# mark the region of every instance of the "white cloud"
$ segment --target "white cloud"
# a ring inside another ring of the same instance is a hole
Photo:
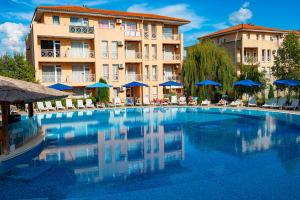
[[[31,12],[9,12],[5,14],[7,15],[7,16],[11,18],[12,17],[16,18],[20,20],[32,21],[31,20],[33,16],[33,13]]]
[[[219,30],[220,29],[225,29],[229,27],[229,26],[226,22],[222,22],[220,23],[212,24],[212,25],[214,28]]]
[[[135,4],[131,6],[126,10],[130,12],[147,13],[151,13],[155,14],[168,16],[172,17],[183,18],[191,21],[192,22],[188,24],[183,26],[181,30],[186,31],[193,29],[200,29],[203,25],[204,20],[205,22],[205,18],[196,14],[196,13],[193,9],[192,10],[188,4],[178,4],[155,8],[152,7],[146,3],[141,3],[143,4]]]
[[[198,31],[200,32],[194,32],[186,33],[184,36],[184,46],[189,46],[194,44],[198,42],[198,41],[197,37],[198,38],[205,35],[209,34],[211,32],[202,31]]]
[[[245,2],[239,10],[234,12],[231,14],[230,14],[229,18],[229,22],[233,25],[234,25],[242,23],[246,23],[247,21],[247,20],[251,19],[253,15],[251,10],[248,8],[250,4],[248,3],[250,2]]]
[[[0,34],[1,38],[0,43],[0,51],[9,53],[16,52],[24,52],[25,48],[23,47],[25,46],[24,37],[28,31],[28,29],[26,26],[21,23],[18,23],[7,22],[0,24]]]

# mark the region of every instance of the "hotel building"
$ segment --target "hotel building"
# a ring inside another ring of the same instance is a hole
[[[285,36],[288,32],[288,31],[265,27],[261,26],[257,26],[252,24],[240,24],[197,38],[200,40],[206,39],[210,39],[217,44],[224,47],[228,49],[237,67],[237,72],[240,73],[240,67],[243,65],[257,65],[259,66],[258,70],[265,73],[266,80],[273,83],[274,79],[271,68],[273,66],[275,57],[278,49],[281,45]]]
[[[110,90],[110,98],[119,97],[124,100],[127,97],[132,96],[147,97],[150,99],[163,97],[163,88],[158,86],[160,83],[170,80],[181,82],[182,78],[183,48],[183,36],[179,31],[179,26],[189,23],[187,20],[151,14],[134,13],[128,12],[106,10],[75,6],[41,6],[36,8],[30,28],[30,32],[26,39],[26,54],[27,58],[33,65],[35,69],[35,76],[37,81],[46,86],[58,83],[69,85],[75,87],[74,96],[81,97],[86,96],[86,91],[84,88],[88,85],[98,82],[101,77],[113,86]],[[138,81],[149,85],[149,87],[128,89],[122,87],[123,85],[133,81]]]

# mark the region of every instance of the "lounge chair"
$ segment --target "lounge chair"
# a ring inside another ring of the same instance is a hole
[[[84,103],[83,105],[83,100],[78,99],[77,102],[77,107],[78,109],[82,109],[85,108]]]
[[[165,98],[160,101],[160,105],[165,106],[169,105],[169,100],[166,98]]]
[[[251,97],[248,103],[248,106],[251,107],[256,107],[257,106],[257,102],[255,97],[252,98]]]
[[[138,97],[135,101],[135,105],[137,106],[141,106],[142,104],[142,103]]]
[[[95,105],[93,103],[91,99],[86,99],[86,108],[95,108]]]
[[[160,100],[156,98],[154,100],[153,98],[152,104],[155,106],[159,106],[160,104]]]
[[[170,104],[173,105],[178,105],[178,103],[177,96],[171,96],[171,100]]]
[[[201,103],[201,106],[208,106],[212,103],[210,101],[206,99],[207,100],[203,100]]]
[[[220,106],[226,106],[227,105],[227,101],[225,99],[221,99],[218,103],[217,105]]]
[[[196,106],[197,104],[198,97],[192,97],[190,96],[188,100],[188,105],[191,106]]]
[[[56,106],[56,109],[59,110],[64,110],[65,108],[62,104],[62,102],[61,101],[57,101],[55,102]]]
[[[143,100],[143,105],[147,105],[146,106],[150,105],[150,102],[148,97],[144,97]]]
[[[125,101],[125,105],[128,106],[134,106],[134,103],[133,98],[129,97],[127,97]]]
[[[187,104],[186,99],[186,97],[182,96],[179,98],[179,105],[186,105]]]
[[[238,99],[234,101],[229,104],[229,106],[234,107],[239,107],[243,105],[242,101]]]
[[[75,109],[75,105],[74,107],[73,103],[71,99],[66,99],[66,108],[69,109]]]
[[[10,105],[10,114],[18,114],[19,112],[18,108],[14,105]]]
[[[119,97],[115,97],[117,98],[114,98],[114,104],[115,108],[117,106],[122,106],[121,99]]]
[[[52,105],[50,101],[46,101],[45,104],[46,108],[50,111],[54,111],[55,109]]]
[[[281,97],[278,101],[278,103],[274,103],[271,107],[272,108],[282,109],[283,107],[286,103],[286,98],[285,97]]]
[[[270,108],[274,105],[276,101],[275,102],[275,98],[270,98],[272,99],[268,99],[270,100],[266,102],[265,103],[262,107],[265,108]]]
[[[100,102],[96,104],[96,107],[99,108],[105,108],[105,103],[101,102]]]
[[[44,103],[42,102],[37,102],[37,105],[38,111],[42,112],[43,111],[48,111],[48,110],[45,106],[44,108]]]
[[[293,99],[291,105],[284,106],[285,109],[291,109],[296,110],[299,106],[299,99]]]

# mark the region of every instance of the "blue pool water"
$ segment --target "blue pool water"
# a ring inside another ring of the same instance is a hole
[[[155,108],[119,109],[49,114],[40,114],[35,117],[37,124],[45,133],[45,141],[40,151],[33,156],[25,159],[0,177],[0,199],[28,199],[37,198],[60,199],[300,199],[300,115],[293,115],[269,112],[222,109],[182,108]],[[24,123],[28,120],[23,116]]]

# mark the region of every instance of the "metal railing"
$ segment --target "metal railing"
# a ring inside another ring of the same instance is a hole
[[[41,57],[60,57],[60,50],[48,49],[41,49]]]
[[[181,56],[180,58],[180,54],[167,54],[163,53],[163,56],[164,60],[170,60],[168,61],[172,60],[176,60],[174,61],[179,60],[180,60]]]
[[[141,37],[141,30],[124,30],[124,34],[125,36],[136,37]]]
[[[52,74],[54,75],[42,75],[42,82],[45,83],[59,83],[64,82],[65,79],[66,78],[61,75],[56,75]]]
[[[94,27],[84,26],[80,26],[70,25],[69,27],[69,31],[70,33],[74,33],[89,34],[93,34],[94,32]]]
[[[144,39],[149,39],[149,32],[148,31],[144,31]]]
[[[175,34],[163,33],[163,40],[179,40],[180,38],[178,34]]]
[[[245,56],[244,58],[244,62],[249,63],[257,63],[258,62],[258,58],[257,57],[249,56]]]
[[[68,57],[75,58],[94,58],[95,56],[95,52],[92,50],[83,51],[85,50],[81,51],[83,52],[74,51],[76,50],[71,50],[69,55],[68,56]]]
[[[142,81],[142,75],[140,74],[126,74],[126,81]]]
[[[125,56],[127,60],[128,59],[142,59],[142,53],[140,52],[127,52]]]
[[[165,75],[164,77],[164,81],[175,81],[179,80],[179,76],[171,75]]]

